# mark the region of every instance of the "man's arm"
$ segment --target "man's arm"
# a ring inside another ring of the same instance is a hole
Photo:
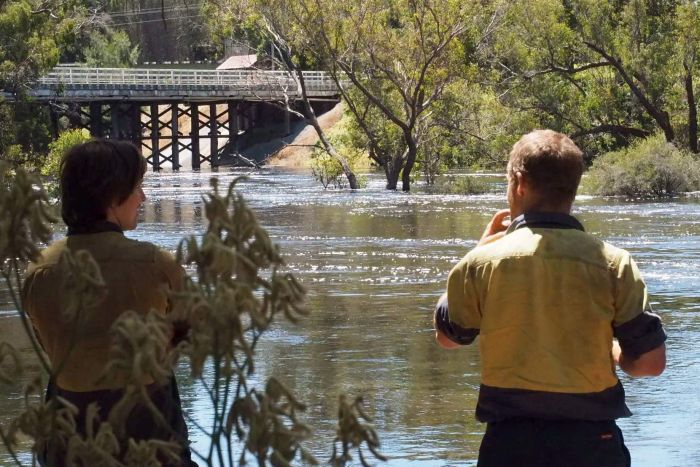
[[[450,350],[451,349],[456,349],[462,346],[461,345],[453,341],[449,338],[441,331],[437,325],[435,318],[434,320],[434,324],[436,341],[442,348]]]
[[[461,314],[471,325],[464,329],[449,318],[447,292],[442,295],[437,304],[433,320],[436,340],[441,347],[447,349],[455,349],[465,345],[471,344],[479,333],[478,325],[480,318],[476,310],[476,298],[474,293],[467,293],[464,276],[456,271],[460,265],[450,273],[448,280],[448,291],[456,297],[453,303],[460,305],[452,311],[456,314]],[[507,219],[510,215],[510,210],[504,209],[495,213],[487,225],[477,246],[481,246],[497,240],[504,236],[511,221]],[[470,292],[475,284],[469,284]]]
[[[615,287],[615,316],[613,322],[613,336],[618,340],[613,342],[612,354],[614,360],[624,372],[633,377],[648,376],[658,376],[664,371],[666,363],[666,351],[665,342],[667,337],[659,316],[653,313],[648,298],[646,286],[635,263],[626,252],[618,264]]]
[[[654,376],[658,376],[662,374],[665,369],[666,363],[666,350],[665,343],[647,352],[640,355],[636,358],[626,356],[622,351],[618,342],[613,340],[613,347],[612,351],[614,361],[624,372],[633,377]]]

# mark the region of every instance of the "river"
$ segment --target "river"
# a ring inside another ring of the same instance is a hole
[[[382,441],[381,451],[391,458],[387,465],[441,466],[446,465],[474,465],[484,427],[473,418],[479,382],[478,352],[475,346],[448,352],[435,345],[431,325],[432,311],[452,265],[474,246],[492,212],[506,206],[502,180],[491,194],[468,196],[386,192],[381,174],[369,174],[367,188],[356,192],[323,190],[306,173],[265,169],[251,174],[240,188],[275,241],[279,243],[289,266],[309,290],[308,305],[313,313],[296,326],[280,320],[258,346],[259,377],[277,376],[309,405],[305,420],[316,429],[317,438],[309,446],[321,461],[330,457],[338,393],[363,394]],[[621,376],[634,417],[620,421],[635,466],[700,466],[700,198],[694,196],[656,202],[636,202],[579,196],[574,212],[591,233],[631,251],[647,281],[654,309],[661,315],[668,332],[668,368],[661,377],[636,379]],[[202,195],[208,188],[211,173],[148,173],[144,188],[147,198],[138,230],[127,234],[173,251],[182,235],[203,231]],[[187,378],[185,366],[178,369],[185,410],[200,422],[207,424],[206,401],[203,390]],[[16,412],[20,398],[17,387],[0,387],[0,421],[6,421]],[[20,342],[21,329],[7,304],[0,313],[0,337]],[[241,172],[221,171],[216,174],[225,184]],[[203,440],[194,435],[195,448],[203,446]],[[9,461],[0,450],[0,465]],[[0,288],[0,300],[8,300]]]

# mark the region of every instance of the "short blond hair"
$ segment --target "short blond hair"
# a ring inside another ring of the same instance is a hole
[[[532,182],[533,189],[542,195],[554,201],[574,201],[584,168],[583,153],[570,138],[563,134],[550,130],[535,130],[523,136],[513,147],[510,154],[507,170],[510,176],[514,176],[516,172],[520,172]]]

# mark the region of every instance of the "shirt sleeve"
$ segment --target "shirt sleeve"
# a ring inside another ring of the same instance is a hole
[[[185,278],[186,275],[184,269],[176,260],[172,254],[164,250],[158,248],[156,254],[158,266],[165,281],[166,294],[173,292],[179,292],[183,290]],[[166,311],[167,314],[173,311],[173,304],[171,298],[168,296],[168,305]]]
[[[165,250],[159,249],[157,253],[161,269],[165,275],[167,280],[169,290],[174,291],[182,291],[184,284],[185,272],[183,267],[178,263],[173,255]]]
[[[435,312],[435,318],[436,328],[452,341],[461,345],[471,344],[479,334],[481,317],[475,283],[475,277],[466,257],[450,272],[448,279],[447,292],[438,303]]]
[[[662,345],[667,338],[660,317],[653,313],[648,300],[647,289],[636,264],[629,254],[625,254],[620,260],[616,273],[615,314],[613,325],[614,335],[619,341],[623,354],[633,359]]]
[[[46,350],[39,334],[35,320],[34,305],[34,290],[33,292],[35,278],[37,271],[34,264],[30,264],[22,283],[20,294],[21,305],[22,311],[28,316],[32,326],[32,330],[37,340],[44,351]]]

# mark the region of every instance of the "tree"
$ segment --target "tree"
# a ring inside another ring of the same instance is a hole
[[[110,18],[100,13],[86,0],[11,0],[0,4],[0,91],[12,96],[13,103],[3,103],[0,95],[0,159],[9,160],[16,164],[33,164],[36,168],[42,165],[40,161],[48,150],[48,145],[58,129],[50,121],[49,106],[34,103],[26,96],[36,79],[56,65],[60,60],[70,62],[88,62],[95,66],[118,66],[133,65],[138,55],[138,48],[132,47],[124,33],[113,29],[107,24]]]
[[[0,91],[13,95],[18,102],[11,104],[3,103],[0,95],[0,159],[12,161],[14,163],[24,163],[32,159],[32,155],[45,149],[49,139],[49,131],[45,112],[37,111],[36,107],[27,102],[26,95],[31,83],[46,70],[51,68],[57,63],[60,51],[55,38],[60,37],[63,30],[59,21],[41,10],[41,4],[28,0],[18,0],[10,2],[0,3]],[[54,31],[54,35],[47,32]]]
[[[694,153],[700,152],[698,145],[698,125],[697,106],[694,77],[698,72],[697,68],[700,57],[700,3],[692,1],[685,1],[678,7],[675,26],[678,32],[679,44],[677,55],[682,64],[684,88],[688,113],[688,136],[688,148]]]
[[[410,191],[410,178],[421,144],[419,129],[430,114],[430,110],[441,97],[444,89],[464,71],[470,52],[476,45],[474,30],[481,16],[475,14],[476,3],[451,1],[405,0],[398,1],[376,0],[338,4],[319,0],[295,0],[290,9],[296,24],[320,63],[329,71],[340,88],[349,110],[367,137],[369,153],[376,163],[384,169],[387,179],[387,189],[395,189],[401,176],[403,191]],[[382,139],[377,124],[377,114],[396,127],[401,135],[401,151],[390,153],[386,152],[387,144]]]
[[[570,134],[577,139],[597,139],[597,148],[614,147],[628,144],[631,138],[647,137],[658,129],[668,141],[675,141],[679,133],[696,133],[697,124],[692,79],[694,72],[698,30],[697,3],[688,1],[651,2],[640,0],[621,0],[614,2],[594,0],[537,0],[513,2],[508,12],[508,26],[492,45],[486,59],[500,75],[500,82],[497,86],[509,105],[521,110],[543,112],[542,123]],[[688,136],[689,147],[697,151],[697,136]],[[679,98],[685,92],[686,102]]]
[[[323,148],[330,157],[339,163],[351,189],[356,189],[360,188],[356,177],[346,157],[339,153],[324,132],[319,123],[309,97],[303,71],[299,63],[299,57],[294,56],[296,48],[292,45],[291,39],[282,32],[284,26],[278,21],[279,17],[265,15],[263,21],[271,42],[278,53],[283,66],[293,77],[301,96],[302,114],[306,120],[315,130]],[[290,112],[289,102],[286,102],[286,110]]]
[[[6,92],[17,92],[26,91],[28,85],[42,73],[57,64],[59,56],[59,49],[55,37],[60,36],[63,31],[60,22],[51,15],[41,10],[41,5],[30,0],[16,0],[0,3],[0,72],[0,88]]]

